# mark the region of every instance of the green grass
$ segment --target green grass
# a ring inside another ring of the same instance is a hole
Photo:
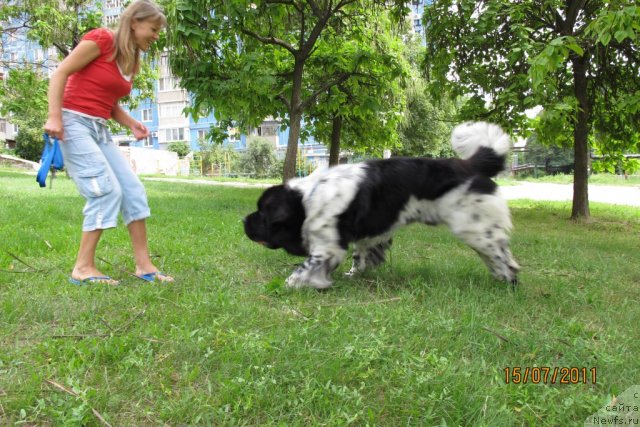
[[[55,179],[53,189],[39,189],[33,176],[1,170],[0,181],[0,424],[55,425],[101,425],[100,416],[112,425],[276,425],[280,426],[339,425],[576,425],[627,388],[640,382],[640,308],[640,256],[638,248],[640,209],[592,203],[593,222],[569,222],[570,203],[511,202],[515,226],[512,251],[522,265],[521,286],[515,291],[491,279],[478,257],[443,228],[410,226],[396,236],[389,262],[377,270],[350,280],[341,277],[349,262],[340,267],[335,286],[326,292],[285,290],[281,283],[301,259],[251,243],[243,234],[240,218],[253,210],[261,190],[146,181],[153,216],[148,221],[150,246],[158,266],[178,279],[174,285],[146,284],[127,275],[133,268],[127,232],[123,226],[105,232],[99,251],[102,271],[122,280],[121,287],[73,286],[67,280],[77,249],[83,201],[65,177]],[[596,384],[505,384],[505,368],[534,366],[597,368]]]

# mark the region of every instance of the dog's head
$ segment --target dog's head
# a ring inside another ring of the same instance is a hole
[[[302,203],[302,194],[283,185],[279,185],[267,189],[258,200],[258,210],[248,215],[244,220],[244,226],[245,234],[251,239],[271,249],[277,249],[282,248],[294,255],[308,255],[307,251],[303,245],[301,231],[305,216],[305,212]]]

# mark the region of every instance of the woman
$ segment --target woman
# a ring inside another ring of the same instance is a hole
[[[158,39],[159,33],[166,25],[166,19],[160,8],[150,0],[135,0],[122,12],[116,32],[101,28],[90,31],[61,63],[50,79],[48,98],[49,102],[48,119],[44,127],[45,132],[61,141],[60,146],[68,173],[85,199],[83,230],[76,262],[69,280],[76,285],[96,283],[114,285],[119,283],[98,270],[95,263],[95,252],[103,230],[116,227],[119,211],[129,231],[134,254],[136,276],[147,281],[172,282],[173,278],[159,271],[150,258],[148,249],[145,218],[151,216],[144,187],[111,137],[106,125],[109,118],[130,129],[137,140],[147,137],[150,130],[133,118],[118,104],[118,100],[131,92],[133,78],[140,66],[140,51],[147,51],[152,43]]]

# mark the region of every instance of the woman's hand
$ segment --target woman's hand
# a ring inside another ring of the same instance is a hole
[[[60,141],[64,141],[64,129],[61,118],[57,118],[49,117],[47,121],[44,126],[44,130],[50,137],[58,139]]]
[[[149,136],[149,131],[147,127],[143,124],[137,121],[134,121],[134,122],[130,128],[131,129],[136,140],[140,140]]]

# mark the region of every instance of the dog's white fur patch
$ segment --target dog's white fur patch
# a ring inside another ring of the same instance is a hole
[[[461,159],[469,159],[481,146],[493,149],[498,155],[504,155],[510,151],[510,137],[497,125],[485,122],[466,122],[455,127],[452,132],[451,139],[452,147]]]

